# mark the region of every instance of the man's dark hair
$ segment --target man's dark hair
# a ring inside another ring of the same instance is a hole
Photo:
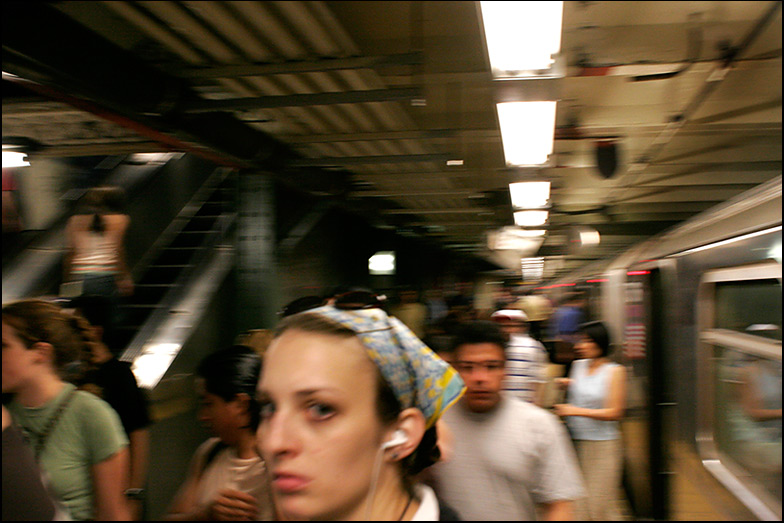
[[[233,400],[238,394],[245,393],[249,398],[249,404],[250,424],[248,428],[255,431],[260,421],[260,408],[256,398],[256,388],[260,375],[262,364],[261,359],[254,349],[241,345],[234,345],[227,348],[218,350],[209,354],[201,360],[196,369],[196,375],[204,379],[204,386],[207,392],[218,396],[227,402]]]
[[[456,335],[452,345],[452,351],[455,355],[460,346],[470,344],[490,343],[495,344],[502,348],[505,353],[506,343],[506,337],[500,326],[495,322],[483,320],[477,320],[461,324],[456,332]]]

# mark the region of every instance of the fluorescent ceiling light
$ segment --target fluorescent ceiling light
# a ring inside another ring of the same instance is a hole
[[[538,101],[536,102],[506,102],[497,104],[497,108],[504,152],[507,165],[521,166],[545,164],[553,150],[556,108],[556,101]]]
[[[31,164],[26,160],[27,155],[24,153],[16,151],[12,151],[2,150],[2,168],[10,168],[28,166]]]
[[[547,207],[549,199],[551,182],[547,181],[535,181],[533,182],[519,182],[509,184],[510,195],[513,207],[521,209],[541,209]]]
[[[491,67],[495,77],[510,77],[541,76],[541,71],[551,68],[554,62],[554,56],[560,52],[563,11],[563,2],[557,1],[481,1],[480,6]]]
[[[395,251],[379,251],[369,258],[368,263],[368,267],[370,275],[395,275],[396,261]]]
[[[515,224],[522,227],[535,226],[540,226],[546,224],[548,217],[548,211],[534,210],[527,210],[525,211],[518,211],[514,213]]]
[[[526,230],[513,226],[507,226],[500,229],[488,233],[488,248],[492,251],[512,250],[517,252],[522,256],[523,252],[532,254],[536,252],[544,241],[544,234],[536,234],[531,231]],[[514,262],[515,266],[519,259]]]

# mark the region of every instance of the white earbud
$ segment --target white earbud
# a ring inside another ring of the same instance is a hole
[[[407,434],[401,429],[397,429],[393,434],[391,439],[381,445],[381,449],[386,449],[392,447],[400,445],[407,442]]]

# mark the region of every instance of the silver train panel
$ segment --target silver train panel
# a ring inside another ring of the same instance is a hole
[[[626,447],[625,484],[637,516],[664,519],[683,517],[677,506],[686,475],[719,515],[729,519],[781,520],[781,244],[781,176],[647,241],[613,259],[559,281],[589,289],[590,317],[604,319],[614,336],[618,359],[626,365],[629,375],[627,414],[624,426]],[[749,397],[754,395],[762,407],[749,410]],[[763,385],[752,390],[754,380]]]

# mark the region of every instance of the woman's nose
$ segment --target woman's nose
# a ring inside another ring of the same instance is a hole
[[[262,421],[259,426],[257,437],[261,444],[262,451],[268,459],[274,457],[291,454],[297,452],[299,440],[294,422],[290,417],[279,411],[273,414],[268,418]]]

